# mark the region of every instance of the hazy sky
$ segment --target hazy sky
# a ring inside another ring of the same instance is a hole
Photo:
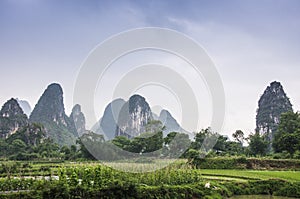
[[[193,38],[205,49],[216,65],[223,82],[226,98],[226,119],[222,133],[231,134],[237,129],[241,129],[247,134],[255,129],[255,116],[258,100],[263,91],[270,82],[276,80],[281,82],[295,109],[300,111],[300,78],[300,0],[237,0],[219,1],[215,0],[197,1],[150,1],[90,1],[68,0],[0,0],[0,61],[1,73],[0,84],[1,90],[0,101],[1,105],[10,98],[15,97],[27,100],[33,108],[48,83],[57,82],[61,84],[65,92],[64,99],[68,115],[72,107],[72,95],[74,83],[82,62],[96,45],[113,35],[129,29],[153,26],[173,29],[181,32]],[[108,102],[102,101],[99,106],[99,115]],[[180,116],[173,110],[175,118],[180,120]],[[98,91],[99,95],[105,95],[105,91]]]

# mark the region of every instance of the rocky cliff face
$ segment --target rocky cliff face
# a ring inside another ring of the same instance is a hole
[[[70,117],[70,119],[72,123],[72,125],[75,129],[72,130],[76,132],[76,135],[74,136],[78,137],[82,135],[86,131],[85,122],[85,117],[83,113],[81,111],[81,106],[77,104],[73,107]]]
[[[281,114],[289,111],[293,111],[291,102],[284,91],[282,86],[280,82],[273,81],[269,86],[268,86],[259,100],[256,118],[256,131],[260,133],[261,134],[267,135],[268,139],[271,143],[273,139],[279,123]]]
[[[165,130],[163,132],[165,137],[168,133],[173,132],[181,132],[184,130],[181,127],[169,112],[169,111],[163,109],[160,113],[158,120],[160,120],[165,127]]]
[[[115,131],[115,135],[117,136],[121,136],[122,135],[131,138],[131,137],[135,137],[139,135],[145,131],[145,127],[147,123],[151,120],[152,120],[152,113],[148,103],[146,102],[145,98],[139,95],[134,95],[130,97],[130,98],[122,107],[119,114],[117,127]]]
[[[104,135],[106,140],[110,140],[117,136],[125,136],[131,138],[139,135],[145,131],[145,127],[147,123],[151,120],[160,120],[165,127],[163,133],[165,137],[169,132],[174,132],[189,133],[182,128],[173,117],[167,110],[162,110],[159,116],[155,115],[151,110],[148,103],[146,102],[145,98],[139,95],[133,95],[127,102],[122,99],[117,99],[111,102],[106,108],[104,112],[103,116],[100,120],[92,129],[95,133]]]
[[[13,99],[8,100],[3,106],[0,112],[0,137],[2,138],[6,138],[11,135],[15,133],[19,128],[27,125],[28,124],[28,120],[27,116],[26,116],[16,100],[12,98]]]
[[[100,134],[104,135],[105,140],[110,140],[114,138],[117,127],[118,120],[121,108],[122,108],[125,103],[125,101],[124,100],[119,98],[119,99],[114,100],[109,104],[106,107],[103,116],[100,120],[95,126],[93,130],[97,133]]]
[[[38,123],[43,124],[45,128],[48,136],[56,142],[61,145],[69,145],[75,143],[75,138],[77,133],[73,131],[75,130],[74,124],[70,119],[65,113],[64,105],[63,100],[63,93],[62,89],[60,85],[56,83],[49,85],[40,98],[38,102],[32,112],[30,116],[30,122]]]

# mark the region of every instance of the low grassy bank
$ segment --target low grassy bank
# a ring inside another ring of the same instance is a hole
[[[200,174],[201,172],[202,177],[220,177],[220,180],[222,180],[222,177],[227,177],[244,180],[262,180],[277,179],[289,181],[294,182],[300,182],[300,171],[278,171],[258,170],[239,170],[219,169],[200,169]],[[218,178],[213,178],[216,179]]]
[[[218,157],[214,158],[207,158],[203,159],[201,158],[196,158],[191,162],[196,168],[203,169],[245,169],[266,170],[300,170],[300,160],[290,159],[271,159],[255,158],[235,157],[237,158],[229,157]]]
[[[176,198],[180,199],[193,198],[207,198],[218,199],[230,197],[234,195],[255,195],[259,194],[283,196],[294,197],[298,198],[300,195],[300,183],[277,180],[263,180],[243,182],[223,182],[211,181],[208,183],[206,180],[191,184],[171,185],[166,184],[162,185],[156,185],[138,184],[127,182],[117,181],[113,181],[107,186],[88,186],[84,184],[74,186],[74,185],[67,184],[61,181],[43,181],[35,184],[33,189],[31,191],[8,193],[4,193],[0,195],[0,198],[6,199],[17,198],[49,198],[53,199],[60,198],[126,198],[138,198],[136,199],[145,198]]]

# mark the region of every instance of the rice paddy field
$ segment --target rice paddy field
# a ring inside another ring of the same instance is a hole
[[[116,163],[84,162],[12,162],[6,161],[0,162],[1,166],[0,171],[0,198],[227,198],[238,195],[255,195],[259,194],[285,196],[300,198],[300,171],[294,170],[263,170],[231,169],[197,169],[194,165],[187,164],[186,160],[161,160],[151,163],[120,162]]]

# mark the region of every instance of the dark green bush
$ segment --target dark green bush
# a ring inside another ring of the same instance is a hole
[[[41,166],[39,170],[39,171],[46,172],[50,172],[51,170],[50,166]]]
[[[275,190],[274,195],[283,196],[299,198],[300,196],[300,182],[295,182],[293,183],[286,183],[276,191]]]
[[[246,158],[243,157],[239,158],[223,158],[217,157],[219,158],[197,158],[192,161],[192,165],[193,163],[197,168],[206,169],[241,169],[246,168],[246,164],[248,163]]]
[[[261,169],[266,169],[273,170],[271,169],[281,170],[285,170],[290,169],[299,170],[300,166],[300,160],[286,159],[265,159],[251,158],[239,157],[235,158],[231,157],[218,157],[214,158],[194,158],[191,163],[192,164],[197,168],[204,169]]]

